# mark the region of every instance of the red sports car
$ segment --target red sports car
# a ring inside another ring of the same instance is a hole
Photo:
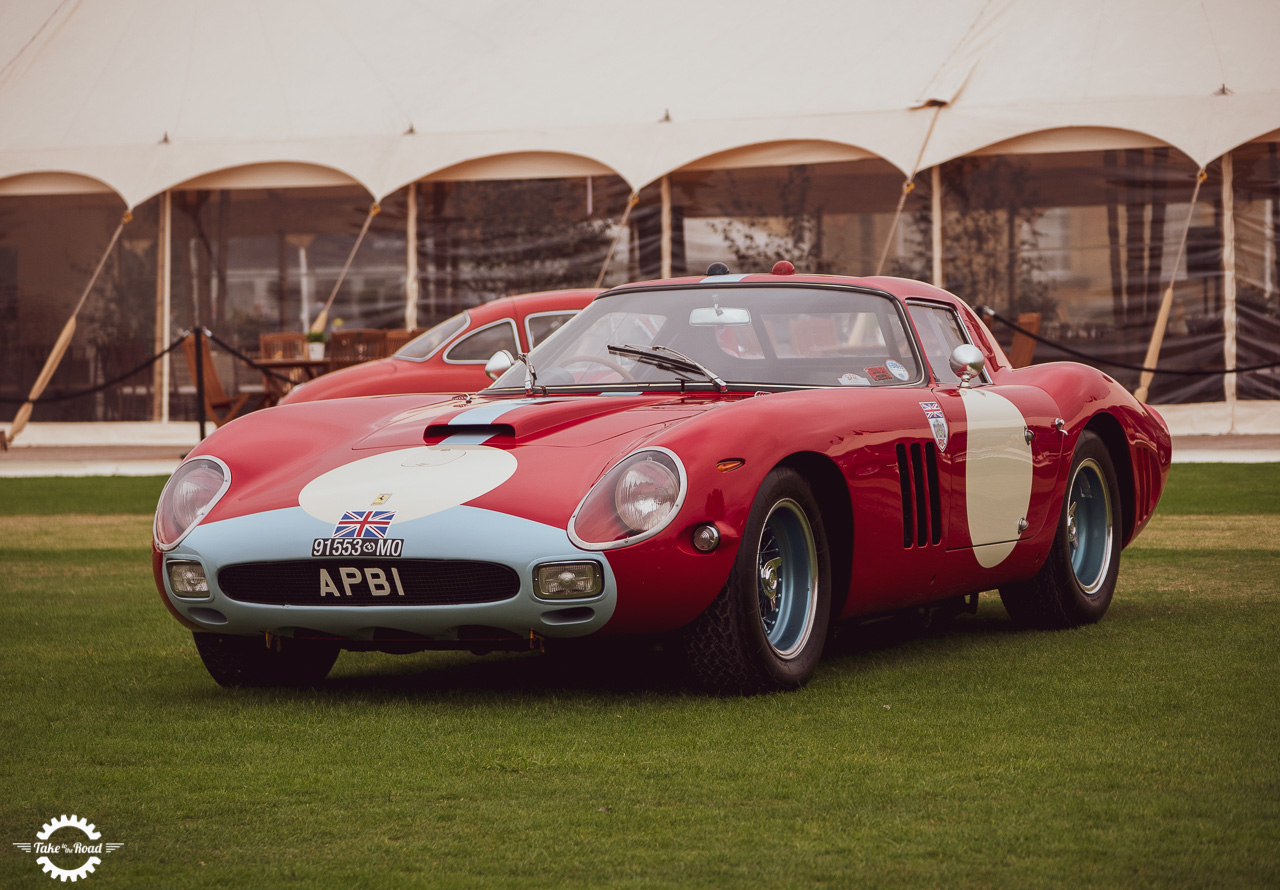
[[[600,293],[600,289],[570,289],[517,295],[493,300],[459,313],[424,332],[388,358],[347,367],[295,387],[279,401],[283,404],[357,396],[417,392],[475,392],[491,383],[484,371],[485,363],[497,352],[505,350],[512,355],[529,351],[565,323]]]
[[[527,648],[555,638],[660,635],[683,646],[692,680],[710,691],[751,693],[796,688],[814,673],[833,622],[937,604],[956,609],[976,605],[977,591],[997,589],[1016,623],[1063,628],[1101,619],[1113,597],[1122,549],[1145,527],[1163,490],[1172,451],[1167,425],[1108,376],[1083,364],[1057,363],[1014,369],[974,312],[956,296],[915,280],[798,275],[781,262],[771,274],[732,275],[718,263],[703,276],[621,286],[605,293],[477,396],[387,396],[289,405],[251,414],[214,431],[180,466],[161,494],[155,522],[154,574],[166,607],[188,628],[211,675],[223,685],[315,683],[325,677],[341,649]]]

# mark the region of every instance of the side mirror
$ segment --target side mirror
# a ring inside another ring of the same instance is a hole
[[[486,374],[490,379],[495,380],[503,374],[513,366],[516,361],[509,351],[505,350],[500,350],[491,357],[485,365],[484,370]]]
[[[967,389],[970,385],[970,380],[982,374],[985,366],[985,357],[979,349],[971,344],[961,344],[954,349],[950,356],[949,362],[951,369],[961,380],[960,386]]]

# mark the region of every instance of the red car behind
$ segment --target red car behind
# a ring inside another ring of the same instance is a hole
[[[571,289],[517,295],[498,299],[467,309],[430,329],[401,348],[394,356],[341,369],[294,388],[280,402],[284,404],[359,396],[424,392],[476,392],[491,383],[483,368],[496,351],[506,350],[512,354],[527,353],[599,295],[600,289]]]

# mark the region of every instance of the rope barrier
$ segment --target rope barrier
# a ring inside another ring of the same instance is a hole
[[[146,369],[181,345],[182,341],[192,333],[189,329],[182,332],[169,346],[132,369],[102,383],[84,389],[52,395],[42,395],[34,400],[33,404],[53,403],[67,401],[101,392],[121,383]],[[202,328],[202,333],[215,343],[241,361],[258,371],[285,383],[295,383],[292,379],[272,369],[261,366],[253,359],[223,341],[206,328]],[[0,404],[21,404],[29,400],[25,398],[0,397]]]
[[[202,328],[204,335],[232,355],[251,367],[284,383],[296,383],[290,377],[281,374],[272,369],[264,367],[248,356],[226,343],[206,328]]]
[[[1195,371],[1149,367],[1099,358],[1043,337],[1028,330],[1005,318],[986,306],[979,306],[974,309],[981,316],[994,319],[1009,328],[1038,342],[1094,364],[1100,364],[1143,373],[1183,376],[1209,376],[1245,373],[1280,367],[1280,361],[1220,370]]]
[[[60,402],[98,393],[121,383],[138,373],[150,367],[157,361],[174,350],[182,341],[186,334],[176,339],[165,349],[145,361],[136,367],[112,379],[86,389],[49,396],[43,394],[34,400],[33,404],[38,404]],[[28,399],[0,397],[0,404],[20,404]]]
[[[1280,367],[1279,361],[1219,370],[1197,371],[1149,367],[1100,358],[1031,332],[986,306],[979,306],[974,309],[981,317],[994,319],[1015,332],[1087,362],[1138,372],[1182,376],[1208,376],[1247,373]],[[34,404],[63,402],[101,392],[121,383],[148,368],[178,347],[192,331],[186,330],[163,350],[130,370],[92,387],[53,395],[42,395],[33,401]],[[234,357],[263,374],[285,383],[295,383],[292,379],[260,364],[255,360],[224,341],[202,326],[202,334]],[[0,404],[21,404],[30,400],[24,398],[0,397]]]

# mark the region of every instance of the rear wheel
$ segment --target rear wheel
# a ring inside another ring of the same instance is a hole
[[[197,632],[192,634],[199,654],[208,672],[219,685],[226,687],[303,687],[317,684],[325,678],[337,659],[340,648],[329,642],[280,637],[244,636]]]
[[[1071,627],[1098,621],[1107,611],[1113,595],[1119,568],[1121,519],[1119,489],[1111,456],[1099,436],[1086,430],[1076,446],[1056,536],[1044,565],[1030,581],[1002,586],[999,593],[1011,617],[1022,625],[1051,628]]]
[[[716,693],[752,694],[798,688],[808,679],[820,659],[827,635],[830,607],[830,578],[828,546],[819,510],[808,484],[795,470],[778,467],[766,477],[753,504],[735,564],[728,581],[716,600],[687,630],[686,648],[690,669],[700,685]]]

